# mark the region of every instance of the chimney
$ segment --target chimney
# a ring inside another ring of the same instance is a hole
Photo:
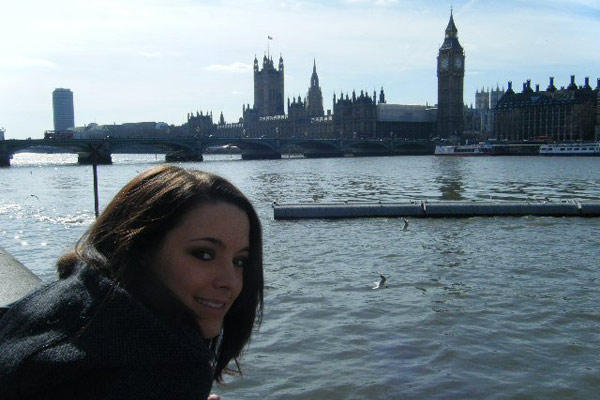
[[[534,91],[539,92],[539,88],[540,88],[539,84],[536,84],[536,90]]]
[[[557,89],[556,88],[554,85],[554,77],[550,77],[549,80],[549,85],[547,89],[547,91],[553,92]]]
[[[575,90],[577,89],[577,85],[575,83],[575,75],[571,75],[571,81],[567,89],[571,90]]]

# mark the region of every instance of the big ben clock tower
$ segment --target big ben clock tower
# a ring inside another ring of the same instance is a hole
[[[456,28],[451,11],[450,19],[445,32],[445,39],[439,50],[437,61],[438,91],[437,132],[439,137],[447,138],[453,136],[457,138],[461,136],[463,129],[463,90],[464,72],[465,68],[464,64],[465,58],[464,51],[458,40]]]

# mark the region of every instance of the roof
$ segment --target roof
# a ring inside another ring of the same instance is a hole
[[[409,105],[393,104],[381,103],[377,105],[377,120],[387,122],[434,122],[436,117],[435,112],[431,112],[431,107],[420,105]]]
[[[440,49],[441,50],[458,49],[456,50],[464,51],[458,40],[457,33],[457,29],[453,19],[452,11],[451,13],[448,25],[445,31],[445,39]]]
[[[516,93],[511,91],[506,93],[497,103],[496,108],[510,108],[518,106],[533,106],[542,105],[565,104],[581,104],[590,101],[595,101],[598,94],[598,89],[594,90],[587,88],[580,88],[575,90],[569,89],[562,89],[554,91],[539,91],[527,90],[520,93]]]
[[[446,33],[451,32],[457,33],[457,29],[453,19],[453,15],[451,10],[451,14],[450,19],[448,25],[446,29]]]

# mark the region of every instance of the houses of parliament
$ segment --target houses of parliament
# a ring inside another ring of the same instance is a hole
[[[254,87],[254,105],[246,104],[242,106],[242,116],[237,123],[226,123],[221,112],[218,123],[214,123],[212,113],[188,113],[187,122],[180,128],[189,134],[202,136],[275,138],[296,137],[349,139],[385,139],[413,141],[432,141],[443,140],[460,141],[493,138],[503,141],[525,141],[543,138],[556,141],[595,140],[600,136],[600,78],[595,88],[590,87],[588,77],[583,86],[578,86],[573,75],[569,86],[556,88],[552,77],[546,90],[541,91],[538,84],[533,90],[530,80],[524,83],[521,93],[515,92],[510,81],[506,90],[500,88],[477,91],[475,106],[466,107],[463,101],[463,93],[465,70],[465,53],[458,39],[458,31],[451,13],[445,32],[444,41],[439,49],[437,59],[438,101],[436,106],[387,104],[384,89],[371,92],[364,90],[333,94],[333,110],[325,110],[315,60],[306,97],[284,98],[284,61],[280,55],[276,66],[270,54],[263,56],[261,64],[255,56],[253,65]]]

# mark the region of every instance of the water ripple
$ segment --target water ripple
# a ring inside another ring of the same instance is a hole
[[[553,201],[600,198],[600,158],[570,159],[546,159],[535,157],[495,157],[475,159],[454,159],[430,157],[387,157],[383,158],[248,161],[222,160],[186,165],[225,175],[241,188],[255,202],[264,227],[266,288],[264,322],[243,361],[244,378],[228,378],[226,385],[214,387],[224,398],[271,399],[341,398],[346,399],[438,399],[595,398],[600,391],[597,363],[600,358],[599,265],[600,219],[558,218],[483,218],[426,220],[413,218],[405,232],[402,220],[391,218],[327,221],[273,221],[271,202],[388,201],[462,199]],[[1,171],[0,232],[1,245],[47,280],[55,279],[54,264],[57,257],[77,240],[93,220],[89,166],[53,165],[42,167],[18,166]],[[99,167],[101,208],[135,173],[157,163],[153,160]],[[378,290],[370,289],[382,271],[388,278],[388,288]]]

